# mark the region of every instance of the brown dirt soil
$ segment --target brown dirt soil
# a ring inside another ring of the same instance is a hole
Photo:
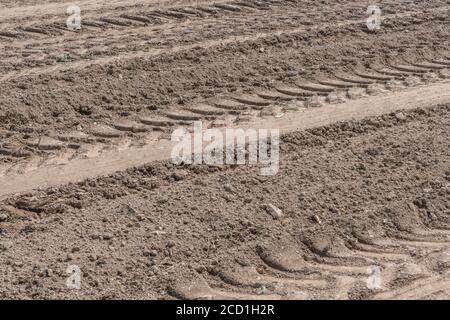
[[[382,28],[375,33],[366,29],[367,8],[373,1],[311,0],[174,0],[78,1],[82,12],[82,29],[76,32],[66,29],[66,2],[57,0],[4,0],[0,5],[0,223],[0,298],[165,299],[450,299],[450,57],[449,0],[378,1],[383,13]],[[177,125],[190,125],[195,120],[203,121],[205,129],[235,127],[281,129],[282,135],[280,172],[272,177],[261,177],[257,166],[176,166],[168,160],[171,149],[170,134]],[[77,265],[83,274],[80,291],[67,288],[67,267]]]

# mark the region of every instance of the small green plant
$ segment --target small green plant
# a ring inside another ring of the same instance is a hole
[[[65,54],[61,57],[58,57],[56,61],[59,63],[65,63],[69,62],[73,60],[70,54],[68,53],[63,53]]]

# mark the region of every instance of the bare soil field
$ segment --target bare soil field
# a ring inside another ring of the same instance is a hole
[[[377,1],[382,13],[382,27],[374,33],[366,26],[370,1],[306,0],[195,1],[191,0],[78,1],[81,12],[81,29],[73,31],[66,28],[68,2],[54,0],[4,0],[0,5],[0,238],[0,298],[43,299],[450,299],[450,54],[449,1]],[[189,126],[201,120],[204,128],[280,129],[281,135],[279,172],[273,176],[260,176],[258,165],[174,165],[171,160],[173,130],[179,126]],[[80,289],[67,288],[68,266],[77,266],[83,275]]]

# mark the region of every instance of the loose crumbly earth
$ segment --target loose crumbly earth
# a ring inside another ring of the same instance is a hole
[[[393,115],[357,122],[349,122],[287,135],[283,139],[280,173],[272,177],[261,177],[257,168],[242,167],[226,168],[199,166],[180,168],[167,163],[152,164],[77,184],[35,192],[6,200],[2,211],[9,217],[1,223],[2,272],[0,293],[3,297],[32,298],[148,298],[195,297],[195,293],[186,293],[182,286],[191,281],[202,283],[202,295],[261,298],[276,296],[284,298],[329,298],[338,297],[359,298],[376,298],[378,291],[365,288],[366,266],[383,264],[386,271],[385,287],[390,288],[414,286],[415,282],[426,277],[429,284],[442,278],[449,283],[449,232],[435,229],[450,230],[450,129],[450,109],[448,104],[431,110],[421,109],[405,114],[405,120],[399,120]],[[403,247],[379,248],[375,245],[356,251],[353,257],[346,254],[360,243],[364,244],[363,235],[392,239],[409,239]],[[65,288],[66,268],[70,265],[78,265],[84,274],[80,291]],[[270,279],[252,282],[253,277],[242,272],[237,273],[238,280],[227,279],[223,274],[235,272],[239,268],[251,269]],[[448,297],[450,287],[438,287],[429,297]],[[270,204],[282,209],[283,215],[277,220],[265,208]],[[293,253],[299,257],[297,266],[285,267],[283,263],[290,265]],[[393,267],[401,269],[389,278]],[[281,255],[281,263],[275,263],[277,255]],[[317,280],[310,284],[303,278]],[[444,238],[437,242],[441,231]]]
[[[117,122],[134,121],[143,116],[156,116],[173,109],[177,110],[200,103],[207,99],[260,89],[270,89],[278,84],[289,85],[298,80],[316,79],[343,71],[350,72],[377,64],[383,65],[421,62],[425,59],[443,58],[441,53],[448,54],[449,36],[448,1],[429,0],[426,5],[419,1],[380,1],[385,14],[383,28],[377,33],[368,32],[365,21],[367,17],[366,10],[371,1],[303,1],[248,1],[255,4],[255,8],[240,6],[237,12],[219,8],[211,14],[202,10],[211,7],[214,1],[185,1],[139,1],[136,5],[113,2],[99,6],[90,1],[81,6],[85,26],[79,34],[65,30],[65,6],[51,2],[29,7],[29,3],[20,3],[21,9],[1,9],[0,14],[7,20],[0,30],[1,73],[0,84],[0,136],[5,162],[45,152],[36,148],[34,141],[42,136],[61,137],[74,132],[88,134],[99,124],[114,126]],[[122,18],[126,16],[148,18],[146,23]],[[195,10],[198,14],[177,16],[184,9]],[[145,139],[138,133],[126,133],[135,140]],[[115,144],[107,141],[107,148]]]
[[[67,30],[65,0],[4,0],[0,5],[0,224],[0,298],[161,299],[450,299],[450,56],[449,1],[378,1],[383,11],[382,29],[374,33],[366,29],[367,8],[373,1],[305,0],[203,0],[80,1],[82,29],[76,32]],[[251,127],[263,123],[269,128],[282,129],[280,173],[272,177],[261,177],[256,166],[174,166],[162,150],[176,125],[191,125],[193,120],[202,120],[206,127]],[[69,289],[66,283],[73,265],[81,270],[81,289]]]

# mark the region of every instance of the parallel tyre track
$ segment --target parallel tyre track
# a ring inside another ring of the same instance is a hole
[[[398,242],[394,239],[379,239],[380,242],[391,242],[392,246],[384,246],[383,250],[391,252],[398,252],[394,259],[388,255],[372,255],[370,260],[366,260],[365,266],[352,265],[351,263],[337,260],[332,264],[306,261],[295,248],[280,245],[269,248],[258,248],[257,252],[265,266],[264,273],[258,272],[256,266],[249,266],[243,267],[238,265],[234,268],[225,270],[219,269],[210,271],[210,275],[206,277],[198,275],[187,283],[176,283],[168,290],[175,298],[188,299],[342,299],[351,299],[352,290],[356,288],[365,291],[364,299],[448,299],[450,295],[450,270],[436,272],[423,263],[428,255],[436,255],[443,261],[450,262],[449,254],[450,236],[440,247],[430,246],[428,242]],[[364,259],[368,257],[367,253],[380,250],[375,246],[367,245],[365,253],[349,249],[353,259],[359,258]],[[380,267],[380,282],[374,287],[370,287],[373,267]],[[214,279],[212,287],[208,283],[208,279]],[[414,255],[406,254],[412,250],[416,250]],[[420,259],[417,259],[417,250],[421,252]],[[402,279],[410,279],[407,281],[398,281]],[[221,287],[220,291],[214,287]]]
[[[63,32],[64,25],[53,26],[46,28],[35,26],[22,26],[20,30],[0,30],[0,39],[5,38],[0,43],[1,52],[6,70],[13,64],[16,71],[12,71],[2,76],[0,81],[36,74],[51,73],[66,69],[84,68],[94,64],[105,64],[117,60],[143,58],[166,53],[173,53],[181,50],[186,51],[198,47],[206,48],[220,45],[245,42],[277,36],[303,33],[309,30],[325,30],[329,27],[342,28],[353,25],[365,25],[364,9],[357,15],[347,7],[335,6],[340,15],[332,10],[325,12],[313,12],[315,25],[305,24],[303,19],[298,20],[298,16],[307,16],[302,10],[298,12],[276,5],[271,15],[278,18],[266,22],[266,12],[242,12],[224,11],[236,15],[229,18],[216,16],[185,19],[178,21],[168,20],[161,26],[145,23],[122,23],[116,18],[105,18],[100,22],[87,22],[87,30],[81,33]],[[427,13],[406,10],[384,15],[385,24],[409,17],[443,15],[449,11],[448,5],[428,9]],[[64,52],[69,54],[76,60],[66,64],[54,66],[55,59]],[[102,46],[107,44],[109,52],[103,52]],[[109,29],[104,27],[108,23],[116,27]],[[20,32],[26,32],[31,38],[24,37]],[[293,23],[279,21],[283,17]],[[252,16],[252,27],[247,23]],[[15,38],[19,38],[10,43],[6,40]],[[23,57],[18,57],[17,52],[23,52]],[[202,39],[197,39],[194,35],[201,35]],[[254,27],[258,27],[258,33],[254,32]],[[170,40],[179,39],[176,43]],[[186,43],[186,39],[193,38]],[[52,35],[52,30],[57,33]]]
[[[178,110],[168,117],[168,114],[155,118],[150,117],[141,119],[141,123],[135,122],[116,123],[115,126],[94,126],[89,133],[75,132],[63,136],[45,137],[34,141],[34,147],[44,152],[50,148],[58,152],[45,156],[36,156],[16,162],[11,166],[3,166],[0,188],[0,196],[28,191],[38,187],[64,184],[83,180],[87,178],[111,173],[154,161],[169,159],[174,142],[170,142],[170,130],[178,125],[186,126],[191,124],[193,120],[204,120],[204,128],[208,127],[208,123],[219,128],[227,124],[216,120],[207,120],[204,115],[187,111],[181,117]],[[436,83],[380,94],[323,107],[298,108],[298,101],[290,102],[284,106],[283,117],[277,114],[261,117],[259,106],[255,111],[256,117],[251,117],[242,122],[241,115],[229,115],[233,120],[227,127],[279,129],[283,132],[288,132],[326,125],[341,121],[345,121],[373,116],[378,116],[404,109],[412,109],[426,106],[431,107],[450,102],[450,84],[448,80],[443,80]],[[147,130],[154,132],[145,139],[145,143],[139,145],[133,144],[131,139],[124,134],[128,131],[148,136]],[[16,145],[14,149],[0,149],[4,155],[9,153],[20,152],[24,148]],[[250,109],[255,107],[252,103],[246,107]],[[160,130],[166,131],[161,137]],[[169,124],[173,125],[165,129]],[[294,109],[298,111],[288,111]]]

